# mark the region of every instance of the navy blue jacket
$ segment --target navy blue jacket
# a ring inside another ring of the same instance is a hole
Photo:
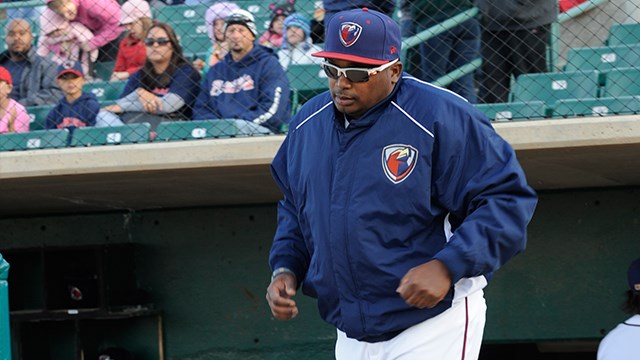
[[[328,91],[308,101],[292,119],[289,133],[272,162],[273,177],[285,196],[278,206],[278,225],[270,255],[270,266],[274,269],[285,267],[294,272],[305,294],[316,297],[321,317],[355,339],[373,342],[389,339],[411,326],[442,313],[451,306],[452,301],[484,287],[491,274],[513,256],[525,248],[527,227],[538,199],[528,184],[511,146],[496,133],[487,118],[459,96],[404,74],[390,95],[345,129],[343,115],[337,111]],[[455,285],[442,302],[432,309],[418,309],[408,305],[395,291],[406,271],[433,259],[439,259],[447,266]]]
[[[280,65],[277,55],[270,49],[257,44],[253,49],[237,62],[232,59],[231,54],[227,54],[221,61],[209,69],[195,104],[193,118],[201,120],[214,119],[243,119],[268,128],[274,132],[279,132],[282,125],[289,122],[291,110],[289,82],[285,72]]]
[[[99,111],[100,107],[99,103],[95,95],[91,93],[84,93],[77,99],[70,104],[64,96],[58,103],[48,114],[45,123],[45,129],[68,128],[74,129],[76,127],[94,126],[96,122],[96,117]]]

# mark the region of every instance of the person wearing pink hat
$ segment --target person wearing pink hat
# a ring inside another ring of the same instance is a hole
[[[0,67],[0,134],[4,133],[21,132],[28,132],[30,120],[25,108],[15,100],[10,98],[9,95],[12,89],[12,79],[11,75],[7,69],[1,66]]]
[[[146,48],[143,41],[146,33],[152,24],[152,15],[150,6],[148,2],[144,0],[129,0],[122,5],[121,19],[120,23],[124,26],[127,31],[127,35],[120,43],[112,75],[110,81],[127,80],[129,76],[140,69],[144,65],[146,58]]]
[[[38,41],[37,54],[44,57],[51,55],[51,59],[57,64],[61,64],[69,61],[73,62],[80,61],[85,74],[90,74],[90,63],[97,60],[98,50],[86,51],[82,49],[83,44],[92,39],[94,35],[87,27],[76,21],[71,22],[46,7],[40,17],[40,25],[41,33]],[[90,75],[87,79],[91,79]]]
[[[205,56],[205,60],[197,59],[193,60],[193,66],[205,75],[209,68],[219,62],[229,51],[228,46],[225,40],[224,32],[225,24],[225,18],[235,10],[239,9],[239,6],[231,2],[217,2],[209,7],[205,15],[205,23],[209,37],[211,40],[212,45],[207,52]]]
[[[95,36],[83,44],[83,50],[88,51],[99,49],[98,61],[110,61],[115,58],[117,51],[117,42],[122,30],[119,23],[121,18],[121,8],[116,0],[46,0],[47,7],[55,12],[69,21],[76,21],[87,27]]]

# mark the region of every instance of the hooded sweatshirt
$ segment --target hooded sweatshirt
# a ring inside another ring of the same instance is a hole
[[[91,49],[97,49],[117,38],[122,31],[119,22],[121,18],[121,6],[114,0],[71,0],[77,7],[77,15],[74,20],[84,25],[93,32],[94,36],[89,42]]]
[[[280,126],[289,121],[291,110],[289,98],[290,92],[289,84],[286,74],[280,65],[278,59],[273,50],[256,44],[253,49],[237,62],[233,60],[231,54],[227,54],[223,60],[211,68],[207,74],[194,108],[194,119],[243,119],[268,128],[275,132],[279,132]]]
[[[80,97],[71,103],[68,102],[64,96],[52,110],[51,110],[47,116],[45,124],[45,129],[53,129],[70,128],[74,129],[78,127],[94,126],[96,122],[96,117],[99,111],[100,105],[95,95],[91,93],[83,93]]]

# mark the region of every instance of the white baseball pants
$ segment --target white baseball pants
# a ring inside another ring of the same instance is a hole
[[[337,360],[478,360],[486,318],[486,303],[481,289],[463,298],[454,301],[452,307],[441,314],[409,328],[390,340],[374,343],[361,342],[347,337],[345,333],[339,330],[336,343],[335,354]]]

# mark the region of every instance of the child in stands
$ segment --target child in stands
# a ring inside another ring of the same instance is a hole
[[[15,100],[9,97],[9,95],[12,89],[12,79],[11,75],[7,69],[1,66],[0,67],[0,133],[25,132],[29,132],[29,117],[24,107]]]
[[[71,132],[77,127],[95,126],[96,118],[100,108],[99,103],[95,95],[91,93],[83,93],[82,89],[85,83],[82,66],[77,62],[73,63],[67,62],[59,66],[57,73],[56,80],[64,95],[48,115],[45,124],[45,129],[68,128]]]
[[[121,19],[120,23],[124,26],[127,31],[126,37],[120,42],[114,68],[110,81],[127,80],[130,75],[142,68],[146,59],[146,48],[144,43],[144,39],[148,30],[152,24],[152,15],[150,6],[146,0],[129,0],[122,5]]]
[[[49,9],[45,9],[40,19],[41,34],[38,43],[37,55],[45,57],[52,55],[52,60],[58,64],[62,64],[66,62],[72,62],[81,61],[83,72],[88,75],[90,67],[89,63],[96,60],[98,53],[98,49],[90,50],[88,46],[89,41],[93,38],[93,33],[86,27],[78,22],[70,22],[61,16]]]

